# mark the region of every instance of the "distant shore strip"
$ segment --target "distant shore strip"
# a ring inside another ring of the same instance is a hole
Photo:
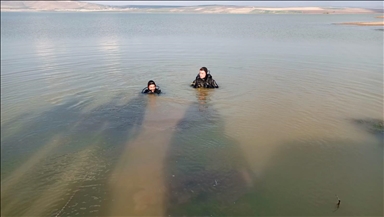
[[[378,22],[350,22],[338,23],[336,24],[343,25],[350,25],[365,26],[384,26],[384,21],[380,21]]]

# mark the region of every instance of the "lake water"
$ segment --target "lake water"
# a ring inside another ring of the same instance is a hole
[[[235,15],[84,13],[5,13],[1,12],[1,216],[287,216],[383,216],[383,136],[359,120],[383,119],[383,32],[374,27],[332,25],[339,22],[376,21],[375,14],[365,15]],[[221,88],[213,90],[198,90],[189,87],[202,65],[207,67]],[[141,91],[152,78],[161,88],[164,94],[157,96],[140,95]],[[340,207],[336,210],[337,196],[341,199]]]

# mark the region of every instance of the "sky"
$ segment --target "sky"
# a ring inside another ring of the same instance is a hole
[[[155,5],[178,6],[208,5],[216,4],[221,5],[228,5],[249,6],[272,7],[295,7],[299,6],[306,7],[316,6],[323,7],[352,7],[375,8],[383,8],[383,1],[83,1],[87,2],[108,5]]]

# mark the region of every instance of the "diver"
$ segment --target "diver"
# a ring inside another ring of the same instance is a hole
[[[216,82],[212,77],[207,68],[206,67],[202,67],[202,69],[201,67],[198,75],[197,75],[195,80],[191,83],[191,86],[194,88],[217,88],[219,87]]]
[[[149,80],[151,81],[148,81],[147,87],[145,87],[142,91],[142,93],[149,94],[160,94],[161,92],[160,87],[156,85],[156,84],[153,80]]]

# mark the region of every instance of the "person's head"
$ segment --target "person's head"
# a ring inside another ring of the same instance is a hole
[[[154,81],[153,80],[149,80],[151,81],[148,81],[148,85],[147,86],[150,91],[153,92],[156,90],[156,85]]]
[[[209,70],[205,67],[201,67],[203,68],[200,68],[199,76],[201,79],[205,79],[207,75],[208,71]]]

